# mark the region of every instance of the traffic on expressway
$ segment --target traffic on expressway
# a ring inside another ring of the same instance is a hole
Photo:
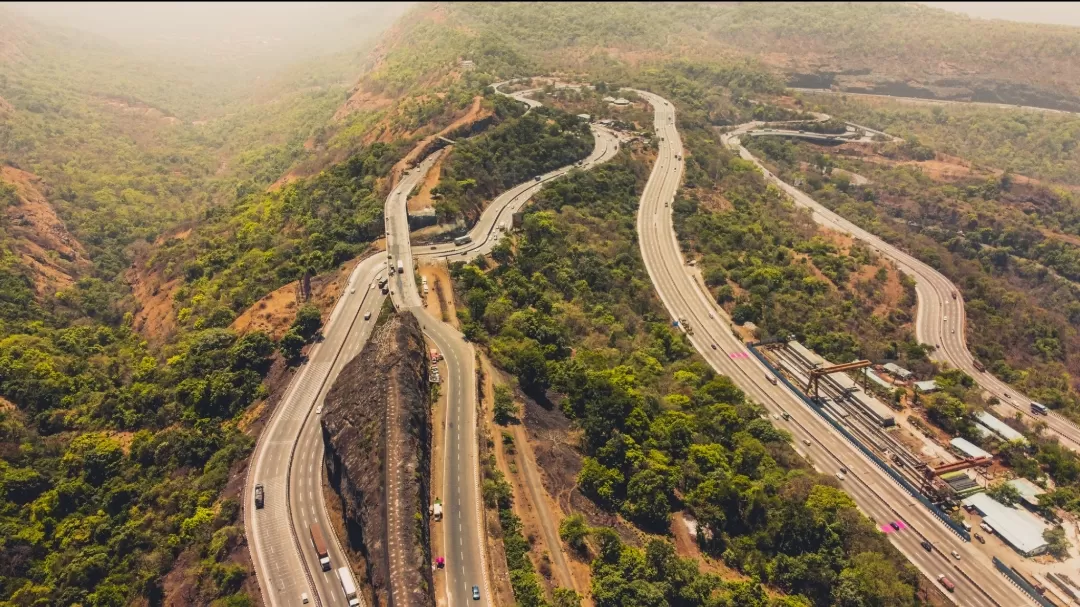
[[[300,367],[256,444],[246,483],[246,495],[252,495],[255,484],[264,487],[263,507],[256,508],[251,499],[245,499],[245,530],[266,605],[296,604],[305,594],[317,605],[348,605],[336,569],[350,566],[325,508],[323,486],[323,446],[318,417],[324,397],[343,366],[358,353],[368,339],[385,297],[375,284],[393,270],[390,295],[397,308],[413,312],[446,361],[449,369],[442,388],[448,399],[444,436],[448,437],[443,464],[445,486],[439,490],[447,512],[444,518],[448,604],[456,597],[470,597],[474,585],[482,587],[480,600],[470,604],[486,606],[491,595],[484,547],[477,447],[475,365],[473,350],[459,333],[424,310],[412,273],[413,261],[405,204],[407,196],[439,157],[437,151],[404,175],[386,201],[387,251],[359,261],[323,330],[323,339],[310,350],[307,362]],[[487,253],[509,228],[510,217],[546,183],[576,168],[586,170],[613,157],[619,148],[614,132],[594,127],[595,149],[586,159],[512,188],[492,201],[470,233],[471,242],[465,245],[439,245],[415,255],[419,258],[448,260]],[[323,572],[307,531],[311,524],[318,524],[326,536],[331,569]],[[399,260],[406,273],[396,272]],[[531,107],[537,102],[521,99]]]
[[[848,221],[793,186],[784,182],[765,168],[740,142],[740,136],[793,136],[807,138],[808,134],[787,131],[758,129],[759,123],[750,123],[739,126],[722,136],[722,144],[737,145],[742,158],[752,161],[765,173],[766,177],[790,196],[798,205],[811,209],[817,223],[848,234],[872,246],[876,251],[896,263],[901,270],[916,280],[917,306],[916,337],[920,342],[936,346],[930,358],[946,362],[970,375],[981,387],[1001,401],[994,407],[1002,416],[1009,417],[1019,413],[1032,421],[1041,420],[1046,422],[1048,432],[1059,437],[1063,446],[1080,452],[1080,428],[1051,410],[1045,415],[1033,414],[1030,407],[1032,399],[1020,393],[990,373],[979,369],[966,344],[965,333],[966,314],[962,295],[953,283],[935,269],[911,255]]]
[[[637,92],[655,107],[655,129],[660,152],[641,198],[637,226],[642,254],[651,279],[672,318],[686,318],[695,329],[688,337],[696,349],[718,372],[728,376],[753,399],[773,414],[789,413],[790,420],[776,419],[773,423],[790,432],[805,449],[797,448],[822,473],[833,474],[847,468],[844,488],[868,516],[887,529],[890,522],[903,522],[903,528],[889,534],[892,543],[932,581],[944,573],[955,583],[955,592],[947,595],[961,605],[998,605],[1009,606],[1030,604],[1030,599],[994,570],[990,562],[981,556],[844,438],[785,387],[768,382],[766,368],[753,357],[742,357],[746,347],[732,333],[730,321],[719,306],[715,305],[682,257],[673,222],[672,207],[683,172],[682,149],[673,106],[661,97],[642,91]],[[964,557],[958,562],[949,556],[954,550]],[[927,552],[921,544],[927,540],[933,548]]]

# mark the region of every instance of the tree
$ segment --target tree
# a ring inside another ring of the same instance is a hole
[[[1006,482],[1000,482],[986,489],[987,495],[1007,506],[1013,506],[1020,502],[1022,497],[1019,491],[1012,485]]]
[[[1060,524],[1045,530],[1043,534],[1043,538],[1048,544],[1048,552],[1056,558],[1061,559],[1068,558],[1071,545],[1067,538],[1064,529]]]
[[[565,518],[560,522],[559,533],[561,538],[573,549],[579,553],[584,554],[587,547],[585,541],[589,534],[590,530],[585,517],[579,513],[574,513]]]
[[[581,603],[581,596],[575,590],[561,587],[556,587],[553,592],[553,607],[580,607]]]
[[[311,340],[318,332],[322,326],[321,313],[317,307],[309,303],[301,307],[297,314],[297,316],[291,326],[291,330],[293,331],[307,342]]]
[[[493,410],[495,422],[501,425],[506,425],[513,421],[516,421],[519,410],[517,405],[514,401],[510,390],[504,385],[497,385],[494,390],[494,403]]]
[[[902,607],[914,603],[915,588],[904,580],[905,576],[897,575],[896,565],[875,552],[863,552],[854,556],[847,567],[841,572],[839,580],[834,590],[832,604],[838,607]]]
[[[299,361],[305,342],[304,338],[302,337],[293,330],[289,330],[282,337],[278,344],[278,348],[288,364],[293,365]]]

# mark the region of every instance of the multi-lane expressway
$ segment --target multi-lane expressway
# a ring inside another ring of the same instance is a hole
[[[916,280],[917,306],[916,337],[920,342],[936,346],[931,356],[967,373],[985,390],[999,399],[999,404],[994,407],[1000,415],[1010,418],[1019,413],[1027,418],[1029,422],[1044,421],[1049,432],[1059,438],[1063,446],[1080,452],[1080,428],[1053,411],[1044,416],[1031,414],[1030,405],[1031,400],[990,373],[977,370],[965,340],[966,316],[962,294],[947,278],[938,271],[906,252],[861,228],[830,210],[797,188],[782,181],[741,145],[740,138],[746,136],[793,135],[791,131],[766,131],[759,128],[757,123],[748,123],[722,135],[722,144],[737,146],[740,156],[758,165],[769,180],[786,192],[799,205],[811,209],[816,223],[850,234],[870,245],[884,256],[892,260],[903,271]]]
[[[968,545],[845,439],[837,435],[830,425],[782,385],[773,386],[767,379],[767,371],[754,357],[745,357],[745,346],[733,334],[725,312],[713,302],[683,258],[674,228],[671,208],[683,173],[682,148],[672,104],[658,96],[642,91],[637,92],[655,108],[655,129],[659,141],[659,154],[641,198],[637,224],[641,250],[649,275],[660,297],[673,319],[685,318],[694,330],[688,339],[717,372],[727,375],[752,398],[774,415],[774,423],[792,433],[800,453],[808,457],[819,471],[833,475],[845,466],[849,471],[842,485],[866,514],[886,530],[890,521],[903,521],[905,529],[888,534],[893,545],[933,581],[942,573],[956,584],[956,593],[948,595],[962,605],[996,605],[1008,607],[1031,604],[1030,599],[994,570],[988,558]],[[932,543],[934,550],[928,553],[919,545],[924,538]],[[787,411],[792,420],[775,419],[775,415]],[[949,555],[954,550],[963,556],[959,562]]]
[[[251,460],[245,492],[245,530],[265,605],[292,605],[305,593],[318,605],[348,605],[334,571],[348,563],[325,508],[323,496],[323,448],[318,414],[326,394],[341,368],[362,349],[385,298],[374,283],[394,267],[391,296],[398,309],[413,311],[428,336],[442,352],[449,368],[441,389],[448,396],[443,487],[433,489],[445,502],[444,528],[448,605],[469,599],[471,604],[487,607],[491,595],[485,559],[477,445],[475,366],[472,349],[458,332],[426,312],[416,288],[405,203],[408,194],[421,181],[438,156],[434,154],[405,174],[386,201],[387,252],[367,257],[356,266],[323,331],[323,340],[312,348],[260,436]],[[470,233],[473,242],[463,246],[439,245],[416,254],[420,258],[461,258],[487,253],[505,232],[497,227],[509,223],[511,217],[543,184],[575,168],[588,169],[611,158],[619,150],[615,134],[607,130],[594,127],[595,150],[578,165],[564,167],[517,186],[497,198],[488,207]],[[332,570],[323,573],[309,541],[308,526],[318,522],[327,538]],[[254,484],[265,486],[265,508],[255,510],[251,497]],[[481,586],[481,601],[471,601],[472,585]],[[512,95],[532,107],[538,104],[519,93]],[[399,258],[406,273],[396,272]]]

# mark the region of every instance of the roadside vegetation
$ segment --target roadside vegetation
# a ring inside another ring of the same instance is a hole
[[[1080,289],[1077,285],[1080,251],[1070,234],[1076,227],[1074,195],[1035,184],[1021,183],[1010,175],[973,175],[951,179],[935,179],[915,166],[905,166],[861,156],[858,150],[835,150],[770,138],[754,138],[751,149],[775,167],[781,177],[860,226],[905,249],[945,274],[963,292],[967,317],[967,341],[974,355],[994,374],[1046,404],[1080,420],[1080,400],[1073,385],[1080,372]],[[870,183],[858,186],[833,166],[865,176]],[[897,161],[911,159],[901,149]]]
[[[1080,150],[1077,143],[1080,138],[1080,116],[1070,113],[1051,113],[1017,109],[980,107],[960,104],[933,106],[885,99],[832,95],[806,95],[801,97],[805,106],[817,108],[830,115],[890,133],[908,140],[920,142],[938,152],[962,158],[982,167],[1003,170],[1041,180],[1074,186],[1080,184]]]
[[[462,306],[458,311],[466,336],[488,348],[495,363],[515,375],[521,388],[535,400],[561,409],[581,429],[579,489],[605,510],[617,512],[646,532],[666,534],[672,511],[687,510],[699,520],[704,550],[736,569],[794,597],[770,600],[756,583],[724,582],[712,574],[699,573],[694,562],[675,558],[671,544],[659,539],[642,546],[626,545],[612,530],[591,529],[585,551],[592,559],[592,593],[597,605],[650,605],[678,599],[688,605],[835,605],[858,599],[913,605],[916,580],[906,564],[836,485],[811,471],[788,446],[789,436],[773,427],[728,378],[716,375],[673,328],[649,284],[634,236],[637,201],[648,173],[647,166],[624,151],[613,162],[547,185],[525,211],[523,227],[513,244],[500,245],[492,255],[492,265],[456,264],[451,269]],[[872,582],[882,568],[892,571],[891,586]],[[804,522],[796,531],[791,521]]]

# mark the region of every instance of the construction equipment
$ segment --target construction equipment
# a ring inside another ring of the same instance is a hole
[[[809,377],[806,392],[814,398],[820,397],[818,391],[820,378],[833,373],[839,373],[869,367],[872,363],[867,360],[861,360],[848,363],[813,369],[809,371]]]

